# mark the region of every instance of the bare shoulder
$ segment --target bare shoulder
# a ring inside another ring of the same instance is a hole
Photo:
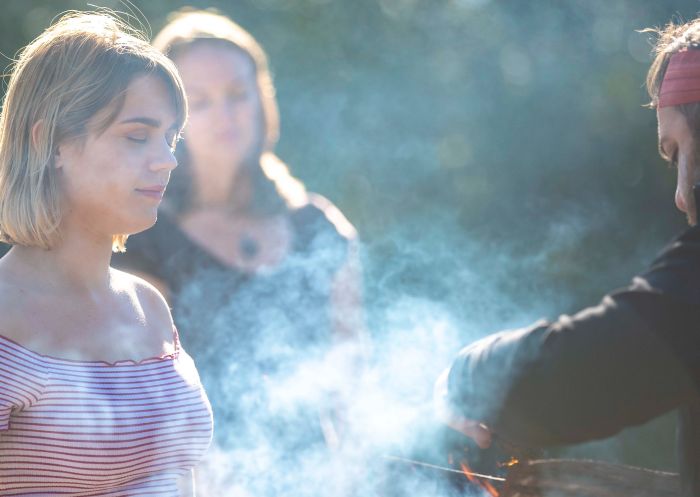
[[[143,317],[144,323],[148,329],[153,331],[169,341],[172,341],[172,334],[173,322],[169,306],[163,296],[157,288],[147,281],[132,274],[112,268],[111,270],[115,288],[121,292],[127,293],[131,298]]]
[[[33,299],[27,299],[27,294],[25,290],[12,279],[7,277],[0,271],[0,307],[0,316],[2,316],[2,323],[0,326],[0,334],[16,341],[21,341],[27,333],[26,317],[32,315],[29,313],[32,309],[28,306]]]

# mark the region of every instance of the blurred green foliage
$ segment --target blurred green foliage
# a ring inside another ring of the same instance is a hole
[[[649,35],[635,30],[695,16],[699,2],[692,0],[503,0],[234,0],[205,2],[193,1],[189,5],[217,7],[249,29],[267,49],[276,77],[282,120],[279,154],[310,189],[326,195],[340,207],[358,229],[365,243],[366,293],[370,323],[381,320],[382,311],[398,294],[442,301],[465,330],[465,341],[507,325],[525,325],[530,318],[570,311],[594,303],[603,292],[625,284],[685,222],[673,205],[674,176],[664,169],[656,151],[655,113],[642,107],[647,100],[643,84],[650,57]],[[0,18],[0,50],[9,59],[64,10],[92,8],[84,1],[54,0],[5,0]],[[618,439],[614,457],[648,466],[670,467],[674,464],[669,431],[673,424],[668,418],[642,435],[635,431]],[[102,0],[99,5],[123,11],[138,7],[156,33],[169,11],[188,3],[153,0],[128,3]],[[655,452],[637,442],[653,437]]]

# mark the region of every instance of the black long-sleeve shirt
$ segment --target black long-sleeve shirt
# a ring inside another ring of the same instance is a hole
[[[463,349],[449,372],[448,395],[453,407],[464,416],[485,422],[492,430],[513,443],[538,447],[574,443],[610,436],[626,427],[642,423],[673,409],[697,403],[700,396],[700,227],[693,227],[675,240],[653,263],[649,271],[638,277],[627,287],[605,296],[600,304],[570,316],[563,316],[554,322],[539,322],[528,328],[491,335]]]

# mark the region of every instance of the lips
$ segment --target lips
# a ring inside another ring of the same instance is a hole
[[[136,192],[147,197],[159,200],[163,197],[166,187],[166,185],[152,185],[135,189]]]

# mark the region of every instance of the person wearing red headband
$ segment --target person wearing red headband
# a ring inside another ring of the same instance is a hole
[[[691,44],[675,52],[659,52],[648,74],[647,83],[652,100],[651,106],[656,107],[659,130],[659,149],[661,156],[678,169],[676,194],[675,198],[677,207],[686,214],[691,225],[698,223],[697,208],[691,188],[700,181],[700,168],[697,163],[699,158],[696,142],[696,136],[700,136],[700,45]]]
[[[700,19],[684,25],[671,24],[657,32],[656,56],[648,74],[647,85],[651,99],[649,106],[657,111],[660,155],[677,168],[676,206],[686,214],[691,228],[674,240],[655,260],[648,271],[635,278],[628,286],[606,295],[598,305],[552,322],[538,322],[528,328],[491,335],[464,348],[451,366],[436,382],[436,404],[440,418],[453,428],[473,438],[482,449],[489,446],[495,438],[518,446],[541,447],[570,444],[608,437],[630,426],[641,424],[670,411],[679,409],[679,460],[683,496],[700,496],[700,299],[700,229],[697,210],[700,203],[700,97]]]

